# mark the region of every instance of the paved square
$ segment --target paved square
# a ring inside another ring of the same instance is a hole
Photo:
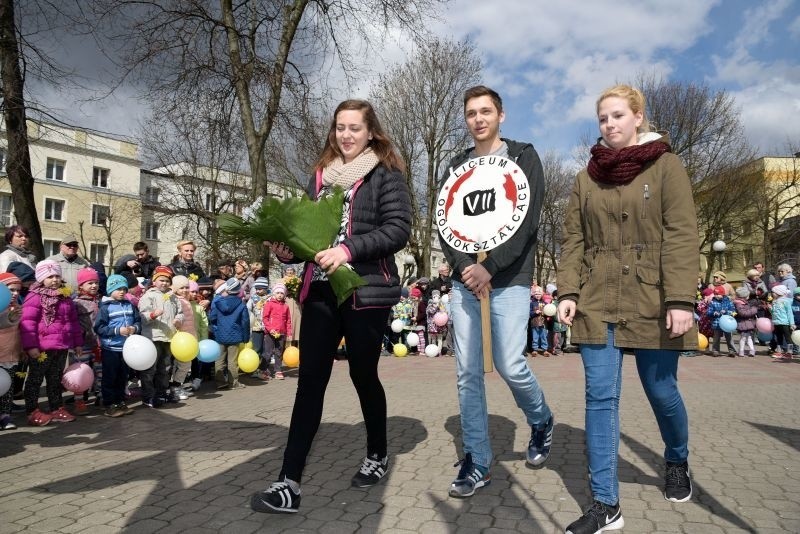
[[[296,384],[295,376],[265,384],[250,382],[248,389],[216,393],[211,385],[181,405],[155,410],[138,409],[136,414],[117,419],[104,418],[99,410],[72,423],[37,428],[25,426],[22,415],[14,415],[21,429],[0,433],[0,533],[21,532],[74,533],[148,532],[235,533],[260,532],[403,532],[452,533],[561,532],[589,502],[583,430],[583,372],[577,354],[530,360],[556,416],[553,454],[541,469],[526,468],[523,457],[530,431],[497,373],[486,375],[495,461],[492,484],[465,501],[447,495],[460,453],[459,423],[453,358],[382,357],[381,374],[389,402],[390,473],[384,482],[367,490],[350,489],[349,482],[365,452],[365,436],[358,403],[344,361],[335,363],[323,419],[304,477],[302,506],[296,515],[257,514],[249,509],[249,495],[274,480],[279,471]],[[661,496],[663,445],[637,376],[632,356],[626,356],[621,411],[622,433],[619,474],[626,532],[755,533],[800,532],[800,361],[777,363],[762,354],[758,358],[681,358],[680,384],[690,415],[690,462],[696,491],[690,503],[670,504]]]

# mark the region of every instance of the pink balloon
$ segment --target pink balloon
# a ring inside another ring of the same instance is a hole
[[[440,327],[447,325],[449,318],[447,312],[440,311],[435,314],[433,318],[434,323]]]
[[[770,319],[765,317],[761,317],[756,320],[756,326],[758,331],[765,334],[773,332],[773,327],[772,323]]]
[[[66,368],[62,378],[62,385],[69,391],[76,393],[82,393],[90,389],[94,381],[94,373],[91,367],[84,363],[75,363]]]

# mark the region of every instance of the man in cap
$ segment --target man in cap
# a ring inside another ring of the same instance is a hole
[[[69,233],[60,240],[60,252],[46,259],[56,261],[61,268],[63,282],[75,293],[78,287],[77,278],[78,271],[86,267],[90,267],[89,262],[79,255],[79,246],[77,237]]]

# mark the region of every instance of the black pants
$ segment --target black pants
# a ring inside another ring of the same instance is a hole
[[[123,358],[122,352],[120,352],[102,349],[102,380],[101,385],[103,404],[107,407],[123,402],[125,399],[124,393],[128,374],[128,368]]]
[[[163,341],[154,341],[157,353],[156,362],[148,369],[140,372],[140,376],[142,396],[142,400],[151,400],[156,396],[164,396],[169,386],[170,364],[171,360],[170,343]]]
[[[39,408],[39,392],[42,382],[46,380],[46,389],[50,410],[54,411],[62,406],[62,390],[61,379],[65,368],[68,350],[47,350],[46,356],[35,359],[28,358],[28,373],[24,391],[25,395],[26,412],[29,414]]]
[[[313,282],[304,305],[300,334],[300,344],[302,351],[297,390],[281,474],[295,481],[300,482],[308,453],[320,424],[323,408],[324,395],[331,375],[334,358],[340,339],[344,335],[347,348],[350,377],[358,394],[367,434],[367,454],[377,453],[381,458],[387,455],[386,419],[387,413],[385,393],[378,376],[378,368],[383,332],[390,309],[384,308],[353,310],[349,301],[338,307],[335,296],[328,282]]]

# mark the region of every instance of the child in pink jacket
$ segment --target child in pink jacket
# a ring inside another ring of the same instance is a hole
[[[283,380],[284,376],[282,372],[282,356],[285,344],[292,331],[292,326],[289,307],[286,302],[286,287],[282,282],[278,282],[273,286],[271,298],[263,305],[262,317],[264,336],[264,355],[267,359],[271,353],[274,358],[274,376],[276,380]]]
[[[63,407],[61,379],[69,350],[73,348],[78,358],[82,354],[83,338],[76,308],[68,292],[63,290],[60,264],[51,260],[44,260],[37,264],[35,271],[36,282],[32,285],[23,303],[20,330],[22,348],[29,358],[29,368],[24,393],[29,424],[36,426],[43,426],[51,422],[71,422],[76,418]],[[39,390],[45,378],[50,413],[42,412],[38,405]]]

